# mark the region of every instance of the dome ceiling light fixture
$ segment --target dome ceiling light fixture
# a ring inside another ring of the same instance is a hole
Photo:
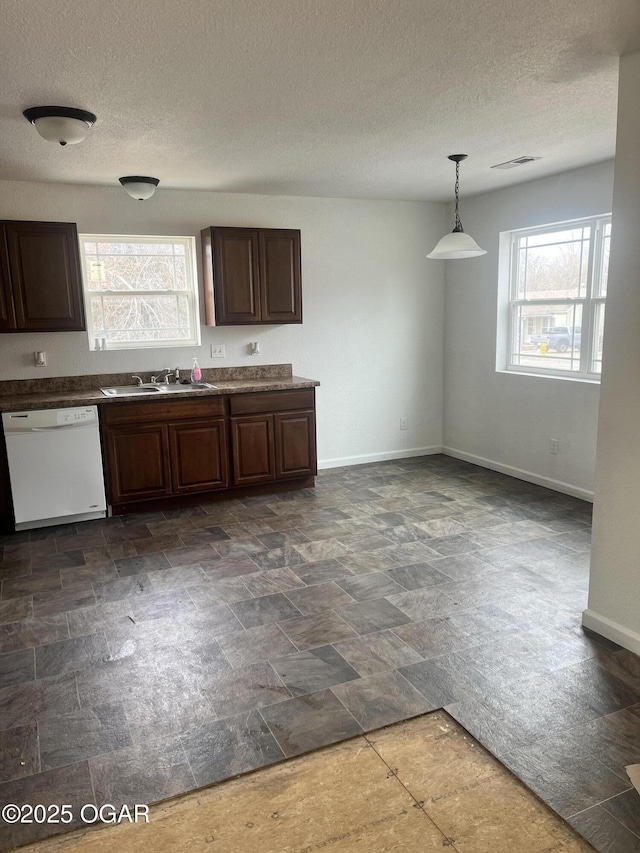
[[[36,129],[41,137],[50,142],[56,142],[63,146],[70,144],[76,144],[84,140],[89,130],[97,120],[96,114],[80,109],[61,106],[39,106],[24,110],[23,115]]]
[[[132,198],[142,201],[149,199],[153,196],[159,183],[159,179],[147,176],[127,176],[118,178],[120,183],[124,189]]]
[[[455,202],[455,219],[453,231],[443,237],[426,257],[432,259],[458,259],[476,257],[488,253],[477,245],[471,236],[465,233],[459,215],[459,174],[460,162],[467,158],[466,154],[449,155],[448,159],[456,163]]]

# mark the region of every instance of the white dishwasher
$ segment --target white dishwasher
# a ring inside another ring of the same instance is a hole
[[[106,505],[97,407],[84,407],[3,413],[2,420],[5,434],[16,530],[20,530],[98,518],[106,516]]]

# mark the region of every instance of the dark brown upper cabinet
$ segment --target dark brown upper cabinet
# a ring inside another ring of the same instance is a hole
[[[302,323],[300,230],[287,229],[265,229],[210,227],[202,231],[203,263],[205,298],[205,319],[207,325],[243,325]]]
[[[0,331],[4,331],[15,330],[16,326],[15,314],[10,284],[8,264],[8,260],[6,252],[1,250],[5,243],[4,238],[4,234],[0,233],[1,240],[0,241]]]
[[[4,221],[0,223],[1,234],[0,247],[0,331],[19,332],[81,331],[85,329],[82,281],[77,231],[75,223]]]

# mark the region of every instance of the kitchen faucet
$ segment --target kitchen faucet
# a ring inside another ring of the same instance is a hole
[[[161,384],[169,384],[169,376],[174,375],[169,368],[165,368],[156,376],[151,374],[150,380],[152,385]],[[163,378],[162,376],[163,372],[165,374]]]

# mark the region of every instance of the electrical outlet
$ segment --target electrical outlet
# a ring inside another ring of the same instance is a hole
[[[402,417],[401,419],[400,417],[400,430],[407,430],[407,419],[406,417]]]
[[[47,362],[46,357],[46,352],[42,351],[34,351],[34,361],[36,366],[46,366]]]
[[[555,439],[551,439],[550,442],[550,450],[551,454],[557,455],[559,451],[559,441]]]
[[[220,345],[211,344],[211,358],[225,358],[225,345]]]

